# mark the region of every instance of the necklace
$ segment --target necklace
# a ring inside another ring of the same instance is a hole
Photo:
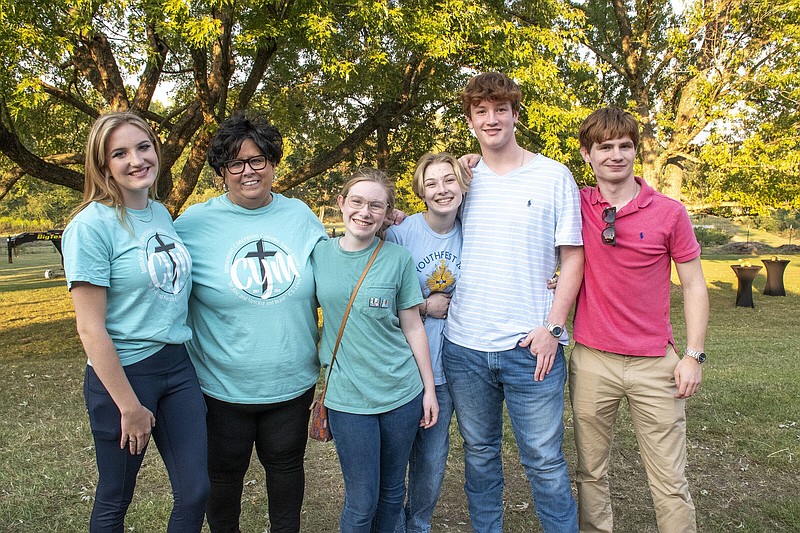
[[[149,214],[149,218],[141,218],[137,215],[133,209],[129,208],[127,210],[130,215],[141,222],[148,223],[152,221],[154,215],[152,207],[152,202],[148,201],[147,207],[143,210],[139,210],[143,215],[146,210]],[[147,216],[145,213],[145,217]]]
[[[453,219],[453,222],[446,225],[444,224],[435,224],[429,219],[433,218],[429,211],[425,211],[423,214],[424,219],[429,228],[438,234],[446,234],[450,232],[454,229],[455,225],[455,219]]]
[[[522,155],[519,167],[517,168],[521,168],[523,165],[524,167],[526,152],[526,151],[523,147],[522,151]]]
[[[631,202],[635,199],[639,192],[639,184],[635,182],[634,183],[634,188],[633,193],[629,200],[614,206],[616,207],[618,211]]]

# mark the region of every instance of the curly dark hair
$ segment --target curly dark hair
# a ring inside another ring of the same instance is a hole
[[[246,138],[252,140],[269,162],[276,166],[280,161],[283,155],[283,139],[278,129],[270,123],[266,116],[260,113],[248,111],[238,111],[222,123],[211,142],[207,152],[207,160],[218,176],[223,176],[222,172],[225,161],[235,158]]]

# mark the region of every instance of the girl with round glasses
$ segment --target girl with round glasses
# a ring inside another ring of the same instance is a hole
[[[430,428],[437,423],[438,407],[428,345],[418,307],[422,299],[411,254],[397,244],[385,243],[380,249],[354,300],[329,377],[325,403],[344,479],[345,499],[340,518],[340,531],[344,533],[367,532],[392,533],[404,523],[403,508],[406,469],[410,450],[419,427]],[[345,236],[318,243],[312,257],[318,297],[324,317],[320,356],[324,366],[328,365],[353,289],[380,241],[377,235],[394,203],[394,191],[385,174],[377,169],[359,169],[344,186],[338,200],[345,226]]]

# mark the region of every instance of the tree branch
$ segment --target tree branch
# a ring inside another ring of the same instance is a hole
[[[374,133],[380,125],[389,123],[404,110],[405,106],[398,102],[383,102],[376,108],[375,112],[370,115],[343,140],[337,146],[314,159],[310,162],[292,171],[279,180],[272,188],[278,193],[292,188],[313,177],[318,175],[332,167],[352,154],[364,140]]]
[[[28,150],[14,133],[8,129],[4,123],[0,121],[0,151],[15,163],[19,168],[21,173],[28,174],[51,183],[68,187],[78,191],[83,191],[83,175],[71,169],[59,166],[44,160]]]
[[[272,38],[266,46],[259,46],[252,64],[250,72],[247,79],[241,88],[238,96],[234,105],[234,110],[239,110],[246,109],[249,103],[256,91],[269,64],[271,59],[277,50],[277,40]]]
[[[125,110],[130,109],[130,104],[126,93],[125,86],[108,39],[106,35],[98,31],[90,38],[80,38],[75,47],[74,62],[108,103],[113,110]]]
[[[131,108],[140,113],[148,110],[159,81],[169,50],[167,44],[163,41],[155,30],[155,26],[153,21],[149,21],[146,26],[148,45],[148,60],[132,103]]]
[[[100,114],[100,112],[82,100],[69,93],[51,85],[46,82],[39,79],[38,82],[46,93],[72,106],[93,118],[97,118]]]

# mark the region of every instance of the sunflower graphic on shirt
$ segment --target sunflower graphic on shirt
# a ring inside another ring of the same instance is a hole
[[[427,286],[431,292],[448,292],[453,286],[456,280],[454,276],[448,267],[445,260],[440,260],[440,265],[435,268],[427,278],[426,282]]]

